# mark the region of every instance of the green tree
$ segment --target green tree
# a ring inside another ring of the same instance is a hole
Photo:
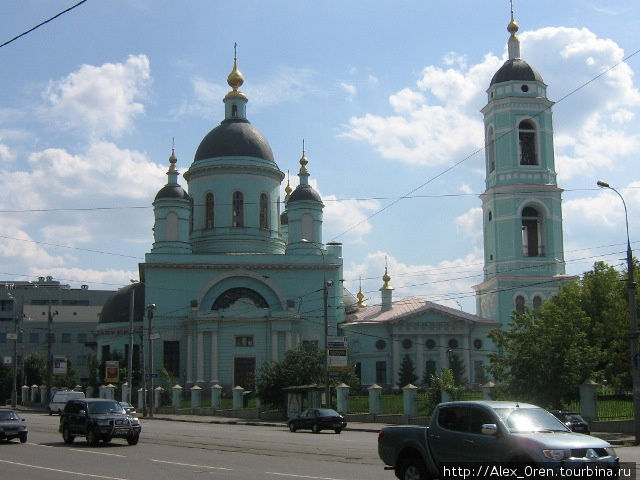
[[[557,295],[537,309],[520,314],[514,313],[508,329],[494,329],[489,335],[500,353],[490,354],[489,370],[498,386],[496,392],[499,397],[508,397],[536,403],[546,407],[561,408],[563,404],[576,398],[581,383],[592,375],[600,355],[592,347],[589,340],[591,321],[582,308],[579,283],[575,283],[560,287]]]
[[[24,361],[25,379],[25,383],[29,385],[42,385],[46,383],[47,373],[47,361],[45,356],[37,353],[31,353],[25,357]]]
[[[325,378],[325,359],[324,352],[319,350],[316,346],[301,346],[295,349],[288,350],[281,362],[264,362],[259,369],[256,379],[257,394],[263,404],[278,408],[284,408],[286,397],[283,387],[316,384],[324,384]]]
[[[11,394],[13,390],[13,370],[11,366],[0,363],[0,404],[4,404],[6,400],[11,398]]]
[[[443,369],[436,374],[431,374],[426,389],[426,409],[425,414],[429,415],[438,403],[442,402],[442,393],[446,392],[452,400],[461,400],[464,389],[463,386],[456,384],[453,371],[452,369]]]
[[[403,357],[400,367],[399,374],[399,378],[397,383],[398,387],[402,388],[409,384],[414,384],[418,378],[415,374],[415,368],[414,364],[412,360],[408,354]]]
[[[457,353],[451,352],[449,355],[450,368],[452,372],[455,385],[462,386],[466,384],[465,369],[464,363]]]

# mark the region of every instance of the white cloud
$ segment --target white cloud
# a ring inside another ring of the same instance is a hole
[[[483,231],[482,208],[478,207],[475,207],[470,209],[466,212],[456,217],[455,223],[459,233],[465,238],[469,240],[474,247],[482,249],[483,247]]]
[[[130,283],[130,279],[138,279],[139,273],[137,270],[124,270],[112,269],[102,270],[60,267],[46,269],[47,274],[52,276],[57,280],[63,283],[67,283],[76,288],[83,284],[91,285],[89,288],[105,290],[116,290],[121,287]],[[31,269],[30,275],[33,277],[42,276],[42,270],[38,269]]]
[[[61,80],[50,82],[44,96],[49,105],[49,109],[44,115],[52,118],[68,130],[79,130],[100,138],[106,135],[120,135],[131,128],[133,118],[144,112],[144,106],[139,100],[145,96],[146,89],[151,80],[149,60],[145,55],[130,56],[124,63],[106,63],[100,66],[84,65]]]
[[[7,145],[1,144],[0,145],[0,160],[5,161],[9,161],[14,159],[16,155],[12,153]]]
[[[357,89],[356,86],[350,83],[344,82],[339,82],[339,87],[347,94],[347,98],[350,100],[354,97],[355,97],[357,93]]]
[[[94,240],[93,236],[84,225],[49,225],[41,228],[42,238],[47,242],[57,242],[72,246],[81,243],[88,243]]]

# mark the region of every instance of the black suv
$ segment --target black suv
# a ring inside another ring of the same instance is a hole
[[[94,446],[101,440],[109,443],[113,437],[126,439],[129,445],[134,445],[138,443],[141,430],[141,426],[136,416],[128,415],[120,404],[114,400],[95,398],[82,399],[70,399],[66,404],[60,418],[59,431],[62,435],[65,443],[69,444],[73,442],[76,436],[85,436],[88,444]]]

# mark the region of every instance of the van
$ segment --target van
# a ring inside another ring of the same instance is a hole
[[[48,405],[48,411],[49,415],[56,413],[60,414],[64,408],[67,401],[71,399],[85,398],[85,394],[83,392],[64,390],[66,391],[59,391],[55,393],[51,401]]]

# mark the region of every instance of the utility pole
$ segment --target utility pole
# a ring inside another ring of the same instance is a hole
[[[133,387],[132,380],[133,358],[133,321],[134,313],[135,291],[135,283],[136,282],[132,281],[131,290],[129,310],[129,346],[128,365],[127,369],[128,373],[128,377],[127,380],[129,388],[127,401],[131,404],[132,402],[132,393]]]
[[[53,317],[51,309],[51,300],[48,300],[48,318],[47,341],[47,383],[46,394],[47,392],[46,401],[48,404],[50,396],[52,386],[53,370],[52,345],[52,325]]]
[[[323,283],[324,311],[325,355],[325,390],[326,404],[327,408],[331,408],[331,397],[329,377],[329,361],[328,338],[328,291],[329,287],[333,285],[333,281],[327,281],[325,276]]]
[[[155,304],[150,304],[147,306],[148,328],[148,343],[149,367],[150,389],[149,417],[153,417],[153,375],[153,365],[152,334],[152,323],[153,315],[155,308]]]
[[[13,390],[11,400],[11,404],[12,408],[16,408],[17,402],[17,354],[18,332],[18,318],[16,315],[14,318],[14,344],[13,367]],[[13,305],[15,308],[15,298]]]

